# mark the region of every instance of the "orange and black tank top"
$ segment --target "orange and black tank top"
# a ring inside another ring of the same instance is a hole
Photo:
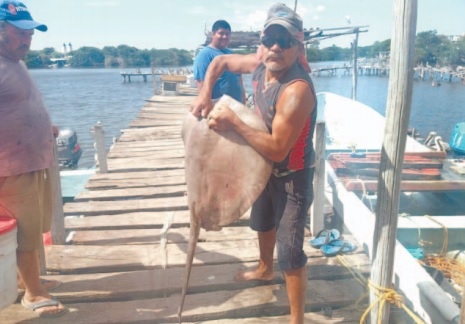
[[[270,132],[273,132],[271,127],[276,111],[276,103],[283,90],[289,85],[298,80],[303,80],[309,84],[314,100],[314,106],[309,116],[301,133],[288,154],[283,161],[274,163],[273,174],[276,176],[283,176],[299,170],[314,166],[315,160],[315,154],[312,141],[316,122],[317,111],[316,107],[317,103],[313,83],[308,73],[296,62],[281,79],[265,87],[265,67],[262,62],[254,72],[252,82],[253,82],[255,107],[256,112],[261,115]]]

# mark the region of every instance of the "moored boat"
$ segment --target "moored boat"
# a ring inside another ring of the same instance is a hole
[[[384,117],[368,106],[353,100],[330,93],[318,93],[319,119],[326,122],[326,184],[325,195],[346,227],[369,256],[373,255],[373,235],[375,231],[376,217],[373,207],[376,203],[379,172],[380,154],[384,137]],[[399,211],[411,211],[410,215],[416,219],[420,219],[427,214],[431,214],[441,224],[441,212],[450,212],[448,220],[456,224],[449,233],[449,242],[458,242],[465,234],[465,227],[458,224],[464,220],[462,203],[447,194],[464,192],[465,184],[460,175],[452,171],[445,152],[437,152],[408,136],[404,158],[403,176],[412,188],[412,183],[417,183],[421,189],[417,192],[411,191],[401,195]],[[444,226],[433,227],[419,222],[410,229],[403,228],[402,237],[397,236],[395,254],[393,283],[397,291],[403,294],[409,307],[427,323],[455,323],[460,315],[460,293],[453,298],[412,254],[406,248],[404,238],[409,238],[409,242],[416,242],[414,249],[422,249],[421,240],[426,233],[437,239],[428,246],[430,252],[435,249],[439,251],[443,242],[439,238],[444,239]],[[454,249],[458,247],[449,243],[449,248]],[[351,190],[347,185],[348,181],[352,183]],[[399,228],[406,222],[399,222]],[[441,187],[439,194],[434,191]],[[423,168],[426,166],[434,166],[434,168]],[[353,186],[354,182],[360,185]],[[412,169],[415,165],[420,167]]]

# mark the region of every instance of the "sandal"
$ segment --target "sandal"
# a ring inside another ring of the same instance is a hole
[[[21,305],[25,308],[31,310],[35,312],[38,309],[51,306],[56,306],[57,308],[60,304],[59,300],[51,299],[34,303],[30,303],[26,301],[23,296],[21,300]],[[64,308],[58,310],[58,312],[49,313],[43,312],[38,313],[39,317],[44,318],[52,318],[61,316],[69,311],[68,310],[65,306]]]
[[[337,239],[340,237],[340,233],[337,229],[333,229],[327,230],[329,229],[323,229],[314,238],[309,241],[310,245],[315,248],[319,248],[330,241]]]
[[[337,239],[335,240],[329,241],[329,242],[323,245],[322,245],[320,249],[325,256],[329,257],[334,256],[338,254],[342,254],[351,252],[355,250],[356,246],[352,243],[348,241]]]

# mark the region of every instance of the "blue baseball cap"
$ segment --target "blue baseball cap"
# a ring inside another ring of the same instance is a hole
[[[10,24],[20,29],[27,30],[36,29],[44,32],[48,30],[47,26],[38,22],[34,21],[26,6],[20,2],[8,0],[0,0],[0,20],[6,21]]]

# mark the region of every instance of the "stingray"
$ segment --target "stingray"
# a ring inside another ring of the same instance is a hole
[[[222,228],[238,220],[252,205],[263,190],[270,176],[273,164],[250,146],[240,135],[233,131],[217,132],[208,128],[206,119],[199,119],[189,113],[182,124],[182,134],[185,150],[185,173],[187,188],[188,205],[190,212],[190,233],[185,271],[185,278],[178,315],[180,324],[182,317],[182,311],[187,290],[195,251],[200,229],[218,231]],[[262,131],[268,132],[267,127],[260,117],[247,107],[228,96],[224,95],[214,106],[214,110],[226,105],[230,108],[249,126]]]

